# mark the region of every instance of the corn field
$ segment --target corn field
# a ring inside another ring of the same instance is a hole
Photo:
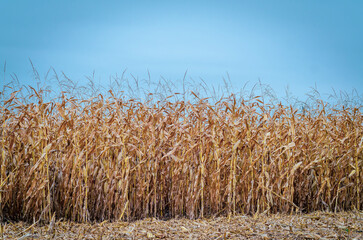
[[[200,99],[193,103],[189,101],[161,101],[155,103],[99,96],[88,100],[80,100],[63,95],[59,101],[45,102],[40,93],[34,90],[35,103],[22,104],[15,93],[2,101],[0,115],[1,182],[0,187],[0,215],[2,219],[33,221],[39,219],[49,221],[53,218],[84,222],[110,220],[133,220],[147,217],[166,218],[182,217],[199,218],[222,215],[231,216],[237,214],[310,212],[320,210],[336,211],[363,210],[363,116],[360,108],[327,108],[323,101],[315,108],[302,113],[290,106],[265,104],[258,96],[252,101],[238,101],[232,97],[210,104],[207,99]]]

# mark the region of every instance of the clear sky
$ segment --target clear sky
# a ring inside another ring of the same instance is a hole
[[[321,93],[331,93],[331,89],[349,91],[355,88],[359,94],[363,94],[363,1],[310,0],[298,1],[285,0],[253,1],[130,1],[100,1],[2,0],[0,4],[0,66],[7,62],[6,74],[16,73],[22,84],[33,84],[32,74],[29,57],[43,78],[51,65],[58,72],[64,71],[74,81],[85,81],[85,75],[91,75],[95,69],[97,81],[108,83],[110,75],[120,74],[127,68],[127,73],[141,78],[147,78],[148,69],[155,82],[161,76],[173,81],[180,81],[187,69],[189,78],[197,79],[201,76],[207,84],[221,85],[227,71],[235,89],[241,89],[246,82],[255,83],[260,79],[263,83],[268,84],[280,95],[288,85],[292,94],[301,97],[315,84]],[[3,84],[3,72],[1,71],[1,84]]]

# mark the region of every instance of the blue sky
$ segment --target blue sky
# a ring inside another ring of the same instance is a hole
[[[162,76],[172,81],[180,81],[187,69],[189,78],[197,79],[201,76],[208,85],[223,85],[222,79],[228,71],[234,89],[239,90],[247,81],[252,85],[260,79],[262,83],[270,85],[279,95],[283,94],[285,87],[288,86],[292,94],[302,98],[315,84],[321,93],[331,93],[332,88],[349,92],[355,88],[359,94],[363,94],[363,1],[314,1],[310,0],[302,1],[179,1],[34,1],[3,0],[0,6],[0,66],[7,65],[6,74],[16,73],[22,84],[34,84],[29,57],[43,78],[51,65],[58,72],[64,71],[72,80],[86,82],[84,75],[91,75],[94,69],[97,81],[102,84],[109,83],[109,75],[120,74],[127,68],[127,73],[141,78],[147,78],[149,69],[153,81],[157,81]],[[0,84],[4,84],[2,70]]]

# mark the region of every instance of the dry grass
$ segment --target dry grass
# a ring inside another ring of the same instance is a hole
[[[205,99],[194,103],[179,101],[166,101],[153,104],[139,101],[123,100],[113,97],[106,99],[101,95],[85,101],[64,97],[58,102],[44,102],[40,92],[33,91],[37,103],[21,104],[15,94],[1,103],[0,117],[1,129],[1,154],[0,215],[3,220],[48,221],[52,219],[62,219],[76,221],[132,220],[149,217],[164,218],[185,217],[190,218],[226,216],[231,217],[236,214],[309,212],[321,210],[328,211],[362,210],[363,154],[363,116],[359,108],[326,109],[323,104],[302,114],[292,107],[264,104],[259,97],[251,102],[237,101],[233,98],[221,100],[211,106]]]

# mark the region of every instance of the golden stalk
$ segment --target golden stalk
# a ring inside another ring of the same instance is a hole
[[[302,116],[292,107],[263,105],[262,101],[248,102],[227,99],[213,104],[201,99],[198,103],[168,101],[151,104],[136,100],[104,99],[100,96],[92,100],[84,101],[63,97],[61,102],[53,105],[41,101],[27,105],[18,105],[14,102],[6,109],[0,108],[1,131],[0,210],[1,217],[20,216],[26,221],[41,217],[50,220],[55,216],[66,219],[84,221],[123,219],[132,220],[144,217],[168,217],[185,216],[191,218],[226,214],[230,216],[241,213],[306,211],[362,209],[361,189],[362,177],[362,154],[363,116],[359,109],[336,109],[328,114],[326,109],[311,109]]]

